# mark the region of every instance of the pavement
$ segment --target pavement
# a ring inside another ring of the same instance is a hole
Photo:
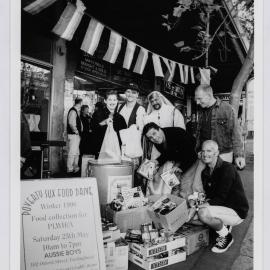
[[[243,223],[233,228],[232,233],[234,239],[234,243],[225,253],[219,254],[211,252],[211,248],[214,242],[215,237],[214,233],[210,233],[210,246],[201,249],[195,253],[187,257],[186,261],[182,262],[162,268],[162,269],[167,270],[218,270],[253,270],[253,210],[254,212],[253,204],[254,186],[253,163],[254,159],[253,152],[253,140],[248,140],[246,144],[246,166],[244,170],[240,171],[239,170],[250,208],[248,216]],[[130,262],[129,263],[129,270],[141,269],[141,268]]]

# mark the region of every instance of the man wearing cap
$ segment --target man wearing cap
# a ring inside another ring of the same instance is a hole
[[[128,127],[128,129],[131,125],[135,124],[136,125],[138,129],[142,130],[144,125],[143,120],[145,115],[145,111],[144,107],[140,105],[137,101],[139,93],[139,88],[137,84],[133,83],[129,83],[125,92],[126,98],[126,102],[120,105],[118,111],[124,118]]]
[[[80,151],[79,148],[81,135],[83,128],[80,117],[80,111],[82,104],[82,99],[80,98],[76,98],[75,101],[74,105],[69,111],[67,117],[67,132],[68,140],[67,147],[68,145],[67,167],[67,172],[68,174],[77,173],[80,169],[78,164],[79,160]]]
[[[144,125],[145,110],[143,106],[142,106],[137,102],[140,89],[137,84],[133,83],[129,83],[125,92],[126,98],[126,102],[120,105],[118,111],[124,118],[126,122],[128,129],[122,130],[120,134],[123,144],[123,152],[124,158],[132,161],[135,171],[138,167],[140,162],[140,158],[142,154],[141,135],[142,130]],[[135,175],[134,185],[136,186],[141,185],[139,178]]]

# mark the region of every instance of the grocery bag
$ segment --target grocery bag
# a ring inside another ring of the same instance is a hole
[[[100,163],[120,163],[121,161],[121,154],[120,147],[117,135],[111,123],[107,126],[107,127],[105,135],[103,141],[98,159],[99,164]]]
[[[137,129],[136,125],[131,125],[130,127],[126,129],[120,130],[120,134],[123,146],[124,144],[125,146],[124,148],[125,150],[123,154],[127,157],[130,158],[135,158],[140,157],[144,154],[143,153],[141,142],[141,131]]]

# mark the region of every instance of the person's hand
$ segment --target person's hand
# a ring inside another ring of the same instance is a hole
[[[22,168],[26,160],[24,157],[21,157],[20,160],[20,168]]]
[[[188,203],[190,207],[190,208],[195,207],[196,202],[194,201],[196,200],[191,199],[187,201],[189,202]]]
[[[159,168],[159,162],[156,160],[151,160],[151,163],[152,161],[155,165],[155,167],[153,172],[154,176],[157,172]]]
[[[245,158],[243,157],[237,157],[236,159],[235,157],[235,162],[236,166],[240,169],[243,169],[244,168],[246,164],[245,163]]]
[[[179,167],[175,166],[173,167],[172,167],[170,171],[172,173],[170,174],[177,173],[181,173],[182,171]]]
[[[200,205],[198,205],[198,208],[202,208],[210,206],[210,204],[206,202]]]
[[[109,125],[111,123],[113,123],[113,119],[109,117],[109,118],[106,119],[106,124]]]

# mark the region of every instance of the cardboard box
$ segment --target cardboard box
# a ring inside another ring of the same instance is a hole
[[[178,248],[183,247],[186,245],[186,238],[184,237],[182,238],[176,239],[176,240],[152,246],[153,247],[145,248],[143,245],[135,243],[129,243],[130,250],[131,249],[132,249],[137,253],[146,258],[149,257],[174,249]]]
[[[125,232],[129,229],[133,229],[137,230],[141,228],[141,224],[147,223],[151,223],[152,221],[148,213],[147,208],[146,206],[126,210],[118,211],[118,212],[113,210],[108,206],[107,205],[105,213],[105,217],[109,220],[111,220],[117,225],[121,232]]]
[[[109,243],[105,246],[104,247],[106,270],[128,270],[128,243],[123,239],[122,239],[118,242],[118,240],[115,244],[114,242]],[[121,245],[116,244],[118,243],[122,243],[121,244]]]
[[[118,229],[114,231],[108,231],[110,230],[104,231],[102,232],[103,236],[103,243],[106,243],[113,242],[120,238],[121,237],[120,232],[120,230]]]
[[[176,233],[177,234],[182,236],[186,238],[186,244],[187,242],[186,249],[187,255],[191,255],[202,247],[208,246],[209,244],[209,230],[207,227],[201,226],[189,225],[185,225],[179,229]]]
[[[167,257],[167,258],[158,259],[150,261],[147,261],[142,258],[141,258],[136,255],[129,252],[129,253],[128,257],[130,261],[139,266],[147,270],[151,270],[160,268],[168,266],[176,263],[181,262],[186,260],[186,252],[184,251],[175,255]]]
[[[147,210],[150,217],[154,223],[157,228],[163,228],[168,229],[174,232],[182,226],[188,219],[188,212],[186,200],[176,196],[172,195],[165,195],[169,198],[175,203],[176,203],[177,207],[166,215],[164,215],[154,212],[149,206]],[[155,202],[162,196],[158,195],[152,195],[154,196],[149,196],[149,201],[153,201]]]

